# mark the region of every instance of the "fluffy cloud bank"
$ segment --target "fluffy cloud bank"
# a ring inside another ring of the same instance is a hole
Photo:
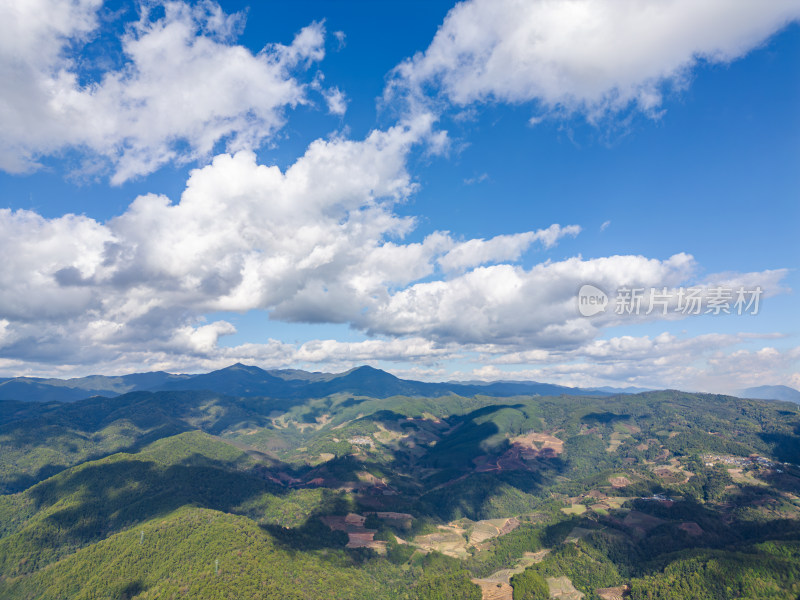
[[[537,101],[544,112],[584,112],[591,120],[633,105],[650,115],[658,113],[665,88],[683,86],[698,63],[725,63],[741,57],[791,21],[800,18],[800,5],[794,0],[755,2],[748,0],[622,0],[608,3],[591,0],[468,0],[455,6],[448,14],[429,47],[396,67],[386,95],[407,94],[416,103],[432,92],[458,106],[493,100],[514,103]]]
[[[423,116],[384,131],[374,131],[361,141],[338,138],[314,141],[300,158],[286,170],[259,164],[251,151],[218,155],[208,166],[194,170],[178,203],[154,194],[137,197],[123,214],[104,223],[77,214],[48,219],[29,211],[0,210],[0,253],[10,258],[0,272],[0,357],[47,361],[87,363],[127,353],[152,352],[205,358],[224,355],[218,340],[236,329],[224,320],[204,322],[203,314],[265,310],[274,319],[297,322],[345,324],[386,340],[347,351],[350,356],[388,356],[399,351],[394,339],[415,339],[419,358],[436,357],[443,348],[505,348],[507,352],[536,348],[559,350],[581,347],[593,341],[605,327],[623,322],[613,312],[588,320],[577,312],[576,292],[587,281],[611,290],[621,286],[674,287],[693,281],[698,267],[692,257],[683,253],[664,259],[630,256],[545,261],[526,269],[515,262],[535,243],[542,252],[566,235],[577,235],[580,227],[559,225],[487,239],[455,240],[448,232],[434,231],[416,243],[403,240],[417,225],[412,217],[399,217],[395,210],[416,188],[405,167],[410,150],[434,134],[431,117]],[[712,281],[762,287],[768,295],[779,291],[783,270],[708,278]],[[322,343],[290,356],[331,356],[330,343]],[[626,323],[660,316],[625,315]]]
[[[272,44],[255,54],[233,42],[244,24],[242,15],[227,15],[210,0],[193,5],[175,1],[163,2],[163,12],[156,16],[158,4],[142,3],[140,21],[130,24],[119,40],[124,61],[118,68],[102,68],[100,74],[88,79],[92,65],[84,65],[86,56],[75,57],[73,47],[84,47],[98,33],[100,0],[10,0],[0,5],[0,168],[15,174],[37,169],[39,158],[71,148],[85,154],[84,170],[93,171],[111,165],[114,184],[149,173],[169,162],[181,163],[211,155],[217,144],[224,140],[228,151],[257,147],[283,125],[285,108],[308,102],[307,87],[294,76],[324,57],[324,30],[321,24],[312,24],[300,31],[290,45]],[[335,113],[344,112],[344,98],[338,90],[326,90],[317,85]]]
[[[735,393],[739,390],[769,382],[778,382],[791,386],[798,385],[797,369],[800,364],[800,347],[779,350],[767,344],[781,339],[782,334],[704,334],[692,337],[681,337],[665,332],[656,336],[623,336],[594,340],[580,347],[564,351],[537,350],[506,353],[483,353],[477,361],[485,366],[460,375],[465,378],[496,379],[530,379],[583,387],[604,386],[628,386],[722,393]],[[741,348],[749,344],[754,348]]]

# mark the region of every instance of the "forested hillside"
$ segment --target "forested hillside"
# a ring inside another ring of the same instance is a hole
[[[368,397],[339,392],[322,396],[279,398],[176,389],[66,402],[0,402],[0,598],[275,598],[500,599],[577,598],[688,599],[769,598],[795,600],[800,592],[800,415],[798,405],[668,391],[612,396],[511,396],[469,395]]]

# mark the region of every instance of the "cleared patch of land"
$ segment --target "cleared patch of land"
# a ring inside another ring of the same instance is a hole
[[[347,548],[369,548],[381,554],[386,554],[386,542],[374,540],[375,530],[366,529],[364,525],[366,517],[353,513],[343,516],[329,516],[321,517],[322,522],[326,524],[330,529],[335,530],[344,531],[348,536]]]
[[[746,472],[743,468],[729,468],[727,470],[734,482],[747,485],[758,486],[766,486],[767,484],[763,481],[756,478],[750,472]]]
[[[515,518],[507,518],[505,519],[495,519],[479,521],[475,524],[469,536],[469,543],[476,546],[481,543],[498,536],[505,535],[519,526],[520,522]]]
[[[586,506],[582,504],[575,503],[568,507],[561,508],[562,512],[569,515],[580,515],[586,512]]]
[[[550,598],[562,600],[581,600],[584,596],[584,594],[575,589],[570,579],[565,576],[560,577],[551,577],[546,579],[550,593]]]
[[[565,542],[576,542],[586,536],[593,532],[595,530],[579,527],[574,527],[565,539]]]
[[[625,476],[615,476],[610,478],[609,479],[609,483],[615,488],[621,488],[626,487],[632,483],[630,479]]]
[[[675,484],[682,484],[688,482],[693,473],[688,472],[680,463],[677,459],[673,458],[666,464],[659,465],[652,468],[652,472],[666,483]]]
[[[609,588],[601,588],[596,590],[597,595],[604,600],[624,600],[624,598],[628,596],[630,589],[626,584],[625,586],[621,586]]]
[[[483,579],[473,579],[472,582],[481,587],[482,600],[513,600],[513,589],[508,583],[499,583],[494,581]]]
[[[515,518],[499,519],[484,520],[473,522],[467,519],[454,521],[447,525],[440,525],[438,532],[417,537],[411,542],[424,550],[430,551],[434,550],[453,557],[462,558],[469,556],[467,546],[479,546],[489,540],[506,534],[517,528],[520,524],[519,520]]]
[[[695,522],[684,522],[679,525],[679,529],[685,531],[691,535],[696,536],[701,536],[704,532],[702,528]]]
[[[408,529],[412,526],[413,518],[412,514],[404,513],[379,511],[379,512],[365,514],[375,514],[380,519],[386,521],[390,521],[393,525],[402,529]]]
[[[665,520],[638,511],[632,510],[624,517],[623,524],[632,529],[635,534],[642,536],[652,529],[666,522]]]
[[[608,452],[615,452],[618,450],[619,446],[623,444],[626,438],[631,438],[631,435],[629,433],[613,432],[610,437],[609,447],[607,449]]]
[[[414,544],[427,551],[437,551],[443,554],[457,558],[465,558],[469,555],[466,549],[467,545],[466,537],[464,536],[465,530],[460,528],[440,526],[439,531],[435,533],[418,536],[413,540]]]
[[[510,438],[512,446],[516,445],[520,447],[521,458],[528,460],[538,458],[552,457],[563,453],[564,446],[564,442],[553,435],[546,433],[529,432],[523,435],[517,436]]]
[[[484,578],[483,581],[489,581],[497,583],[503,583],[510,584],[510,580],[513,576],[523,572],[527,568],[532,565],[541,562],[551,549],[544,549],[535,553],[527,552],[518,560],[516,566],[513,568],[499,570],[488,577]]]

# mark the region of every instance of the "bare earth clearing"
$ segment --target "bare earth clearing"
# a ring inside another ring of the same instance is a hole
[[[625,586],[621,586],[609,588],[601,588],[596,590],[597,594],[604,600],[622,600],[627,596],[629,589],[627,585]]]
[[[554,578],[547,578],[547,582],[550,590],[550,596],[552,599],[565,600],[581,600],[584,596],[584,594],[575,589],[570,579],[565,576]]]
[[[358,548],[360,547],[369,548],[381,554],[386,554],[386,542],[380,541],[375,541],[373,538],[376,531],[364,528],[365,517],[351,513],[345,516],[331,516],[321,517],[322,522],[326,524],[330,529],[335,530],[344,531],[348,536],[349,540],[346,547],[351,548]]]
[[[500,583],[493,581],[482,579],[473,579],[472,582],[480,586],[482,594],[482,600],[513,600],[513,589],[508,583]]]

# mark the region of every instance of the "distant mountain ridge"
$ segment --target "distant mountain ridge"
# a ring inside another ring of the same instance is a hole
[[[800,391],[788,386],[780,385],[767,385],[763,386],[752,387],[741,390],[736,394],[742,397],[756,399],[775,400],[788,401],[800,404]]]
[[[190,375],[178,375],[160,372],[137,373],[119,376],[109,376],[95,375],[79,378],[64,379],[50,378],[19,377],[0,380],[0,400],[23,400],[40,402],[55,401],[73,401],[95,396],[113,397],[129,392],[159,389],[170,381],[190,378]]]
[[[399,395],[437,397],[453,394],[465,396],[484,395],[498,397],[521,395],[559,395],[563,394],[605,396],[626,392],[594,389],[574,388],[530,381],[468,382],[447,382],[433,383],[402,379],[376,368],[364,365],[339,374],[312,372],[291,369],[281,370],[265,370],[258,367],[237,363],[228,367],[208,373],[193,375],[179,375],[162,372],[140,373],[118,376],[106,376],[98,375],[64,380],[56,379],[21,377],[0,380],[0,400],[12,400],[38,402],[70,402],[94,396],[114,397],[126,393],[140,391],[206,391],[242,397],[299,398],[325,397],[337,393],[345,393],[382,398]]]

